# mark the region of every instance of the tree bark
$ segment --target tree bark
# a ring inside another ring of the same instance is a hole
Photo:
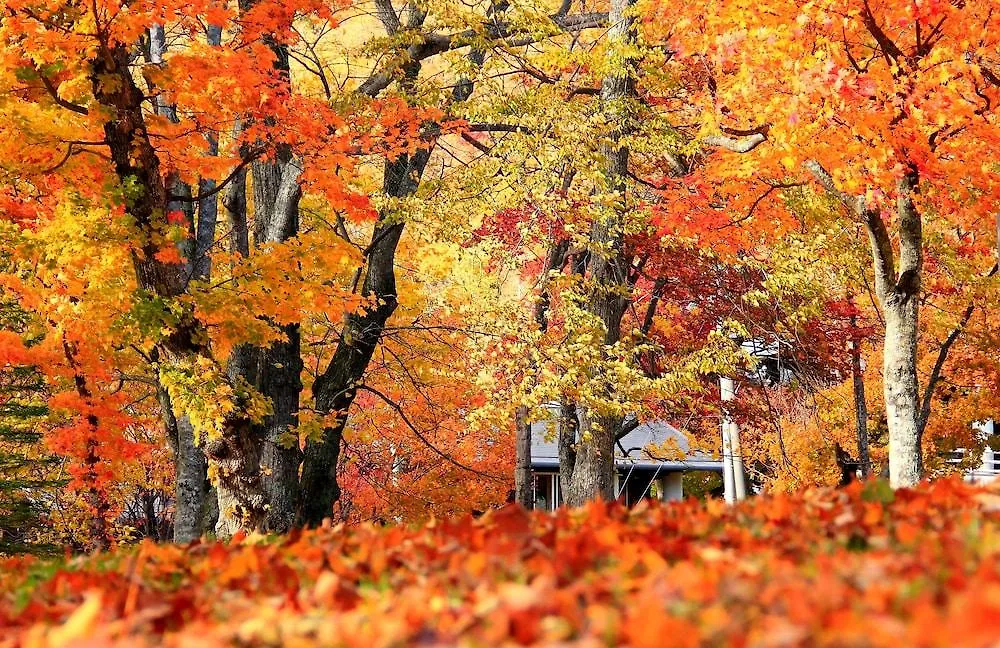
[[[173,452],[175,476],[174,485],[174,532],[173,541],[180,544],[186,544],[199,538],[208,528],[203,523],[203,513],[206,506],[209,487],[207,476],[207,463],[202,449],[196,445],[193,428],[186,416],[177,417],[166,389],[158,386],[158,397],[169,443]]]
[[[515,481],[515,501],[527,510],[533,510],[534,499],[531,463],[531,444],[532,440],[531,425],[528,420],[529,408],[523,405],[518,407],[516,412],[515,469],[514,473]]]
[[[560,491],[563,503],[567,503],[567,494],[571,488],[572,478],[576,460],[577,435],[579,427],[579,421],[576,404],[568,401],[561,404],[558,444],[560,483]]]
[[[242,166],[231,180],[224,194],[222,201],[230,225],[229,240],[229,250],[245,257],[250,255],[248,220],[247,187],[247,173],[246,168]],[[237,139],[242,131],[242,124],[238,119],[233,129],[233,139]],[[245,157],[242,161],[246,161]]]
[[[207,501],[208,490],[206,458],[201,448],[196,444],[194,430],[187,416],[177,418],[178,444],[175,460],[175,496],[174,543],[188,543],[200,538],[206,529],[203,524],[204,512]]]
[[[336,474],[341,442],[349,411],[357,393],[357,386],[363,379],[387,322],[398,306],[395,276],[395,254],[404,226],[401,215],[391,210],[383,210],[379,215],[366,255],[367,261],[361,296],[373,299],[373,306],[360,312],[347,315],[336,350],[327,368],[314,382],[313,389],[316,409],[323,413],[335,413],[335,422],[324,430],[322,439],[306,443],[300,485],[302,494],[298,515],[299,525],[316,526],[332,513],[332,507],[340,493]],[[383,183],[386,194],[399,199],[415,192],[432,151],[428,148],[386,162]]]
[[[299,493],[298,481],[301,456],[294,430],[298,424],[299,399],[302,389],[300,375],[303,365],[301,357],[299,325],[293,323],[279,327],[285,339],[266,348],[246,349],[254,366],[251,373],[253,385],[272,403],[272,414],[253,427],[253,434],[260,439],[261,446],[259,467],[266,505],[266,511],[261,521],[262,531],[285,533],[294,525]],[[302,169],[301,164],[287,152],[275,162],[257,163],[253,165],[255,212],[255,241],[257,246],[287,241],[298,233],[299,223],[298,206],[301,194],[298,180]]]
[[[285,338],[265,349],[246,345],[234,350],[226,370],[232,379],[242,378],[271,402],[272,413],[261,422],[247,424],[242,443],[228,446],[227,466],[242,477],[217,484],[220,511],[216,529],[220,536],[229,536],[241,527],[282,534],[293,526],[299,495],[299,468],[301,456],[294,430],[297,426],[302,367],[299,326],[292,323],[278,327]],[[300,177],[303,166],[287,145],[278,144],[275,159],[256,161],[251,166],[254,193],[253,246],[257,249],[269,243],[281,243],[295,236],[299,230]],[[224,203],[233,224],[232,247],[241,254],[250,254],[250,243],[247,228],[246,174],[241,172],[235,179]],[[288,89],[291,81],[287,46],[265,37],[274,57],[274,68],[280,82]],[[240,4],[242,10],[248,10],[255,2],[243,0]],[[239,132],[243,125],[238,123],[233,132]],[[210,38],[217,38],[219,34],[209,33]]]
[[[286,339],[264,348],[245,345],[234,350],[226,369],[232,379],[242,378],[271,402],[273,412],[259,423],[248,423],[242,444],[228,446],[227,456],[218,459],[241,478],[217,485],[220,514],[216,529],[220,536],[227,537],[242,527],[281,533],[289,530],[294,522],[298,496],[298,475],[301,453],[291,437],[296,426],[300,394],[302,389],[300,374],[302,368],[299,328],[296,323],[278,327]],[[298,201],[301,193],[297,181],[302,166],[288,155],[284,160],[254,164],[255,246],[288,240],[298,232]]]
[[[587,309],[602,322],[605,332],[603,343],[606,349],[620,340],[621,321],[628,303],[628,273],[630,256],[625,252],[624,231],[629,150],[622,142],[630,129],[631,111],[629,104],[635,95],[635,65],[625,52],[634,44],[636,36],[633,16],[627,15],[635,0],[612,0],[609,16],[609,58],[613,60],[624,55],[624,61],[603,79],[601,91],[601,102],[611,127],[607,142],[603,146],[607,191],[614,197],[615,205],[603,213],[593,225],[590,239],[592,246],[588,279],[592,287]],[[623,420],[622,416],[605,413],[582,403],[579,407],[581,440],[576,451],[576,460],[566,501],[570,506],[578,506],[594,498],[614,499],[614,442]]]
[[[920,405],[918,395],[916,356],[918,328],[918,307],[916,298],[900,299],[894,296],[884,307],[886,330],[883,362],[884,391],[889,437],[889,464],[890,482],[894,488],[916,485],[922,474],[922,461],[920,423]]]
[[[171,434],[175,468],[174,541],[180,543],[192,542],[204,534],[203,515],[210,486],[207,475],[207,462],[203,452],[196,442],[193,428],[186,414],[174,412],[168,395],[165,390],[159,388],[162,417]],[[180,244],[181,253],[185,260],[184,274],[207,280],[210,272],[210,258],[208,254],[214,236],[215,222],[215,198],[199,202],[199,223],[195,228],[193,203],[168,199],[167,212],[183,212],[189,238]],[[162,65],[166,49],[165,32],[162,25],[153,25],[149,30],[149,44],[148,61],[155,65]],[[159,94],[154,101],[156,112],[174,122],[178,121],[177,108]],[[191,188],[175,178],[173,173],[168,183],[170,195],[191,198]],[[213,181],[201,181],[198,191],[206,191],[215,185]],[[217,153],[217,145],[213,140],[210,145]]]
[[[921,442],[922,434],[917,366],[917,353],[919,302],[922,266],[922,222],[914,202],[914,194],[918,191],[919,174],[912,164],[897,184],[897,215],[899,222],[900,251],[899,256],[899,279],[893,274],[888,275],[880,282],[886,327],[883,364],[884,388],[889,436],[889,460],[890,482],[894,488],[912,486],[919,482],[923,473]]]
[[[218,183],[212,178],[201,178],[199,182],[198,191],[200,196],[209,196],[198,201],[198,210],[195,251],[193,273],[193,278],[206,281],[211,277],[212,258],[211,251],[215,243],[219,208],[219,197],[215,192]],[[206,35],[208,44],[217,47],[221,46],[222,30],[219,26],[208,26]],[[208,133],[206,140],[209,156],[217,156],[219,152],[218,138],[214,135]]]
[[[600,498],[611,501],[615,499],[614,484],[615,467],[614,462],[614,424],[620,424],[620,418],[601,416],[590,411],[585,407],[581,407],[580,443],[577,448],[576,457],[566,501],[569,506],[580,506],[591,500]]]
[[[870,476],[871,470],[868,429],[868,416],[863,372],[861,364],[861,342],[857,332],[857,317],[852,315],[850,321],[852,336],[850,347],[853,387],[855,410],[858,457],[862,479],[866,479]]]

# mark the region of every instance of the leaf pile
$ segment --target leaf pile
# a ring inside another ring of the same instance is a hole
[[[552,644],[593,646],[728,645],[754,646],[831,645],[989,646],[1000,640],[1000,492],[978,490],[956,481],[942,481],[913,490],[891,491],[882,484],[759,497],[731,509],[718,502],[642,506],[629,510],[603,503],[550,515],[505,508],[475,520],[436,521],[418,529],[367,526],[325,529],[278,538],[245,538],[229,544],[203,544],[186,547],[150,544],[56,564],[23,557],[0,563],[0,646],[219,645],[351,646]]]

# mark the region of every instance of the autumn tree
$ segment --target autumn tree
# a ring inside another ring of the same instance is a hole
[[[201,533],[207,492],[204,474],[211,476],[221,508],[217,530],[225,535],[239,528],[283,530],[293,523],[317,525],[340,493],[336,481],[339,447],[350,409],[389,319],[399,307],[395,258],[410,208],[437,140],[461,128],[455,108],[468,100],[484,52],[604,24],[605,15],[529,12],[510,23],[491,17],[505,6],[438,21],[432,8],[382,6],[379,17],[389,38],[373,44],[395,56],[375,63],[370,76],[359,84],[336,77],[336,65],[316,44],[335,31],[339,6],[258,2],[232,7],[192,5],[135,9],[112,2],[84,8],[10,6],[3,25],[10,76],[4,81],[17,99],[14,111],[37,111],[28,124],[44,145],[42,160],[22,160],[10,185],[23,192],[56,180],[66,188],[27,214],[37,222],[61,222],[71,209],[107,209],[112,220],[114,259],[130,258],[132,274],[118,274],[114,292],[122,302],[102,314],[117,324],[119,338],[85,350],[73,341],[66,356],[83,381],[92,367],[78,357],[128,359],[140,376],[118,364],[128,383],[157,384],[166,431],[176,452],[177,539],[186,541]],[[78,260],[78,283],[59,287],[60,299],[93,316],[109,302],[95,297],[86,261]],[[435,102],[426,93],[438,80],[421,78],[424,60],[450,54],[456,85]],[[302,329],[316,337],[318,369],[302,377]],[[100,375],[76,395],[88,403],[105,397],[110,385]],[[374,207],[367,198],[369,163],[381,160],[383,169]],[[300,418],[302,378],[313,394],[306,426]],[[219,236],[216,210],[221,197],[232,236]],[[301,200],[311,195],[328,201],[312,203],[304,216]],[[32,289],[53,291],[53,285],[35,280]],[[477,55],[469,57],[459,51],[474,43]],[[79,192],[79,204],[67,202],[68,191]],[[96,154],[90,164],[81,164],[82,153]],[[96,161],[109,154],[109,166]]]
[[[885,327],[882,368],[889,441],[889,470],[894,486],[913,485],[923,474],[921,441],[930,411],[924,405],[937,386],[938,370],[921,382],[918,376],[920,306],[928,292],[926,248],[929,238],[948,237],[982,263],[995,242],[993,219],[996,208],[995,168],[982,156],[997,139],[995,108],[998,97],[990,62],[997,33],[995,12],[985,3],[836,1],[801,4],[774,2],[761,12],[744,2],[719,2],[699,10],[699,16],[677,16],[676,7],[663,7],[663,14],[677,26],[678,48],[705,62],[714,79],[713,109],[721,116],[751,114],[770,125],[762,177],[810,179],[863,226],[869,241],[872,279]],[[941,360],[947,360],[948,348],[943,346]],[[989,274],[988,263],[978,273]]]

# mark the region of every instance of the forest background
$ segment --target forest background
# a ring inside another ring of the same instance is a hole
[[[143,537],[186,542],[207,533],[274,532],[335,521],[416,521],[499,506],[511,490],[527,504],[526,431],[552,401],[561,404],[560,475],[570,505],[613,496],[610,463],[615,439],[644,421],[665,419],[690,435],[693,448],[719,453],[719,375],[744,377],[729,415],[738,423],[750,481],[771,492],[839,483],[849,461],[902,487],[970,466],[988,441],[971,426],[996,412],[998,203],[999,16],[990,2],[841,0],[540,2],[249,0],[234,2],[6,0],[0,3],[0,271],[0,399],[0,552],[103,548]],[[742,350],[746,340],[779,350],[776,373]]]

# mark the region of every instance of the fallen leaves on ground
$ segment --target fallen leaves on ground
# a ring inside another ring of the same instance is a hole
[[[881,484],[758,497],[731,508],[717,501],[623,507],[599,503],[550,515],[507,507],[477,519],[438,520],[419,528],[362,526],[319,529],[279,538],[247,537],[229,544],[157,545],[150,543],[59,563],[21,557],[0,562],[0,646],[294,646],[511,645],[650,646],[677,645],[996,646],[1000,635],[1000,518],[996,493],[948,480],[893,493]]]

